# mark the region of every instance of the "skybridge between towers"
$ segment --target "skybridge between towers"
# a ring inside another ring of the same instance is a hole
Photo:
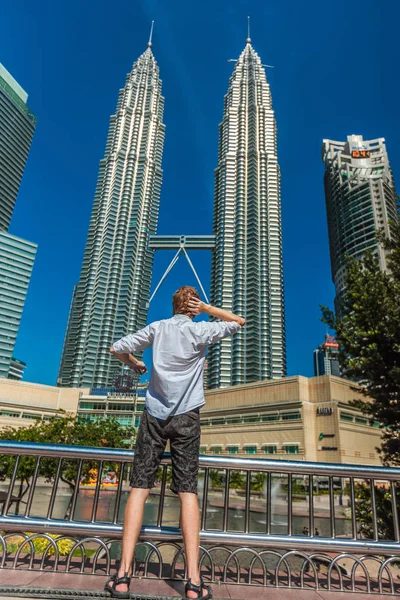
[[[187,250],[214,250],[216,243],[216,236],[212,235],[149,235],[149,248],[153,250],[177,250],[177,251],[157,285],[151,296],[147,306],[149,306],[163,282],[183,253],[190,267],[194,274],[196,279],[207,302],[209,301],[203,286],[192,262],[188,254]]]
[[[212,235],[149,235],[149,248],[156,250],[176,250],[185,248],[187,250],[215,250],[216,236]]]

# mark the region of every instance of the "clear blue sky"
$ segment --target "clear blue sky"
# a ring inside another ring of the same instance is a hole
[[[153,51],[159,64],[165,99],[166,138],[163,165],[164,172],[158,233],[212,233],[213,171],[216,165],[218,125],[222,117],[223,99],[233,67],[226,59],[237,57],[245,45],[247,17],[250,13],[252,43],[264,62],[276,66],[267,70],[278,128],[278,148],[282,177],[283,240],[285,277],[288,374],[312,375],[312,351],[322,340],[326,328],[320,321],[319,304],[333,304],[320,143],[324,137],[342,140],[353,132],[368,138],[385,137],[394,174],[400,187],[400,146],[399,105],[400,75],[398,42],[400,7],[398,0],[353,0],[344,4],[316,0],[242,1],[127,0],[105,1],[4,0],[0,4],[0,60],[29,94],[28,104],[39,120],[9,232],[38,243],[39,247],[15,353],[28,364],[25,377],[27,381],[55,384],[73,286],[79,277],[99,164],[103,154],[110,115],[115,111],[118,92],[135,59],[145,50],[151,19],[155,20]],[[182,258],[155,300],[148,317],[152,320],[170,315],[170,294],[181,284],[195,282]],[[210,256],[197,252],[191,256],[207,288],[209,284]],[[172,257],[167,253],[156,255],[153,286]]]

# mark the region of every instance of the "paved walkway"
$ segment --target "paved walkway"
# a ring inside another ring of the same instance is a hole
[[[7,592],[7,586],[24,587],[27,595],[35,588],[72,589],[83,591],[102,591],[107,577],[96,575],[86,575],[45,572],[39,573],[34,571],[10,570],[0,570],[0,595],[3,600],[11,597],[15,600],[15,596],[2,595]],[[369,595],[358,593],[348,593],[292,589],[252,586],[224,585],[212,585],[215,600],[220,599],[245,600],[249,599],[254,600],[362,600],[369,598],[379,600],[388,600],[390,596],[373,594]],[[173,599],[181,598],[184,591],[184,582],[142,579],[133,579],[131,586],[133,595],[143,594],[143,599],[151,600],[155,596],[162,596],[165,600],[169,598]],[[51,594],[46,593],[46,599],[51,600]]]

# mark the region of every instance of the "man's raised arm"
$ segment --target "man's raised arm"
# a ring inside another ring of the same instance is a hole
[[[188,308],[193,314],[198,315],[204,313],[215,317],[227,322],[236,322],[241,326],[245,326],[245,320],[244,318],[233,313],[220,308],[209,305],[194,297],[189,300],[188,304]]]

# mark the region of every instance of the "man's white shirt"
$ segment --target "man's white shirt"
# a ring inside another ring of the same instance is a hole
[[[188,412],[205,404],[203,376],[204,364],[207,347],[226,337],[230,336],[238,332],[242,326],[235,322],[216,321],[208,322],[204,321],[194,322],[186,315],[178,314],[169,319],[154,322],[134,334],[130,334],[113,344],[113,348],[116,353],[126,353],[134,354],[142,351],[151,346],[153,351],[153,365],[148,390],[146,396],[146,409],[155,418],[164,420],[171,416]]]

